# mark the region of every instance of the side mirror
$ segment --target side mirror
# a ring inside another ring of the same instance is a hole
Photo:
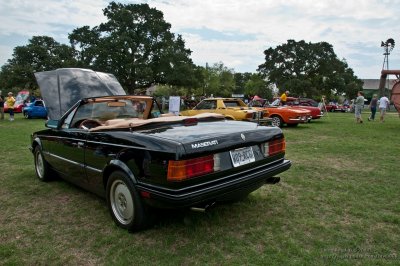
[[[48,120],[45,124],[46,127],[49,128],[57,129],[58,128],[59,120]]]

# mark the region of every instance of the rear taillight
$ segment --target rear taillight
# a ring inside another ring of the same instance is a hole
[[[182,160],[176,161],[171,159],[168,164],[168,168],[167,181],[182,181],[194,177],[214,172],[214,155],[211,155],[198,158],[186,160]]]
[[[247,120],[248,119],[252,119],[253,117],[253,112],[247,112],[246,115]]]
[[[286,145],[285,140],[283,137],[282,139],[278,139],[267,142],[261,145],[261,148],[264,155],[266,157],[275,155],[279,153],[285,152]]]

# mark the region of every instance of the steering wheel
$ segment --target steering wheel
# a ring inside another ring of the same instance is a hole
[[[79,128],[83,129],[88,130],[92,128],[94,128],[102,125],[101,123],[96,120],[88,119],[83,120],[79,125]]]

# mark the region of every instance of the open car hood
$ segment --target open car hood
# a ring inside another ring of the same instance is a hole
[[[54,120],[59,120],[66,111],[72,107],[75,103],[84,98],[117,95],[127,95],[114,75],[106,73],[93,71],[88,69],[70,68],[62,68],[53,71],[37,72],[35,74],[36,79],[40,89],[42,97],[46,103],[49,119]]]

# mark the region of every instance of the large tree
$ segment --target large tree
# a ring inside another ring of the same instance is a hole
[[[252,73],[247,72],[243,73],[238,72],[234,73],[235,86],[234,93],[237,94],[243,94],[245,89],[246,82],[251,79]]]
[[[115,74],[122,85],[131,92],[137,88],[142,88],[154,83],[193,87],[198,85],[194,72],[194,65],[190,58],[191,51],[185,48],[185,43],[180,35],[176,36],[170,31],[171,25],[164,20],[163,13],[154,8],[150,8],[148,4],[123,4],[112,2],[104,9],[104,14],[107,18],[107,22],[101,24],[91,29],[87,26],[75,29],[69,36],[71,44],[78,52],[78,60],[86,67],[109,72]]]
[[[209,96],[212,94],[213,96],[228,97],[235,91],[235,86],[234,71],[225,66],[222,62],[219,62],[210,67],[207,66],[204,72],[204,79],[205,85],[204,83],[205,88],[204,93]]]
[[[362,81],[355,76],[353,71],[348,66],[345,60],[339,60],[333,49],[332,45],[326,42],[312,43],[307,43],[304,41],[297,42],[293,40],[288,40],[286,44],[279,45],[275,48],[270,48],[264,51],[265,58],[265,62],[259,66],[258,71],[271,82],[276,84],[281,91],[288,90],[294,95],[318,98],[323,95],[330,97],[345,93],[349,97],[353,97],[357,90],[362,90]]]
[[[269,83],[264,79],[263,79],[261,75],[254,72],[246,82],[245,85],[245,94],[249,96],[252,96],[257,95],[263,98],[268,99],[272,99],[273,96],[271,87]]]
[[[4,88],[10,88],[14,87],[35,89],[36,83],[33,73],[39,71],[51,70],[62,67],[71,67],[76,65],[74,58],[74,52],[72,48],[66,45],[56,42],[52,37],[44,36],[35,36],[30,39],[28,44],[24,46],[18,46],[14,48],[12,58],[7,61],[7,63],[2,66],[0,74],[0,85]]]

